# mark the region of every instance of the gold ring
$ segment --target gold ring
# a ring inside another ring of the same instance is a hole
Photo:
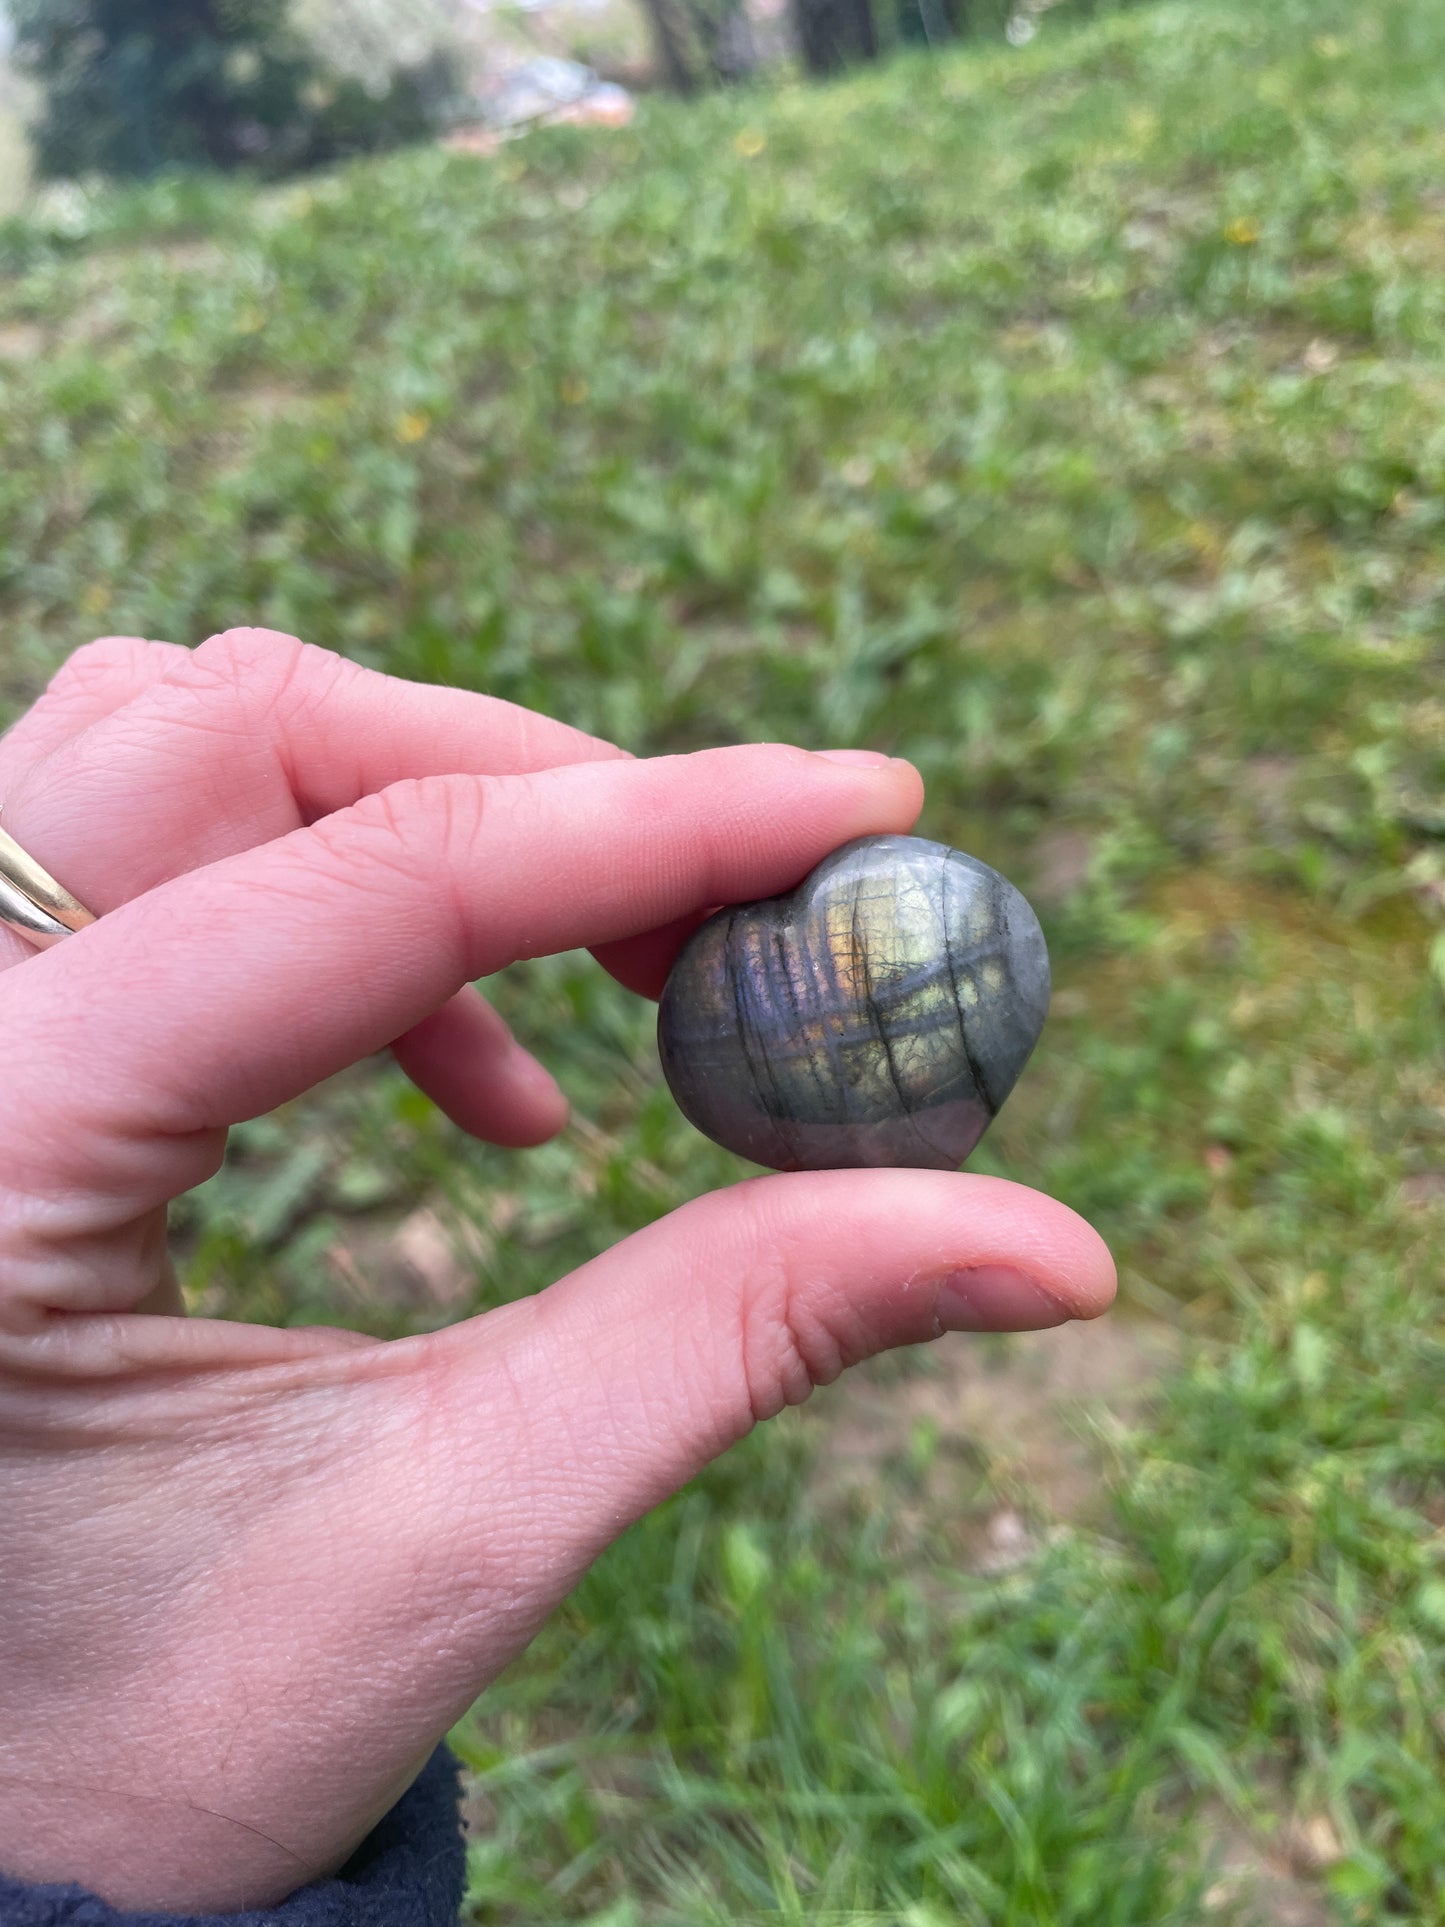
[[[37,863],[7,832],[0,828],[0,925],[6,926],[36,948],[47,948],[95,921],[95,917]]]

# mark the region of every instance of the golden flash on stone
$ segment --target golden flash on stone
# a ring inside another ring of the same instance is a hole
[[[1049,1002],[1049,966],[1044,938],[1028,901],[1001,874],[969,855],[928,839],[896,835],[860,838],[830,855],[793,893],[716,913],[689,939],[669,975],[659,1012],[658,1039],[664,1074],[681,1109],[699,1129],[738,1154],[781,1170],[891,1165],[954,1169],[969,1155],[1012,1088],[1040,1035]]]

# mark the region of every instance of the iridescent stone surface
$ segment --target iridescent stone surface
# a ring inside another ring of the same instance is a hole
[[[1010,1092],[1038,1039],[1048,1007],[1050,980],[1046,944],[1032,908],[1006,877],[970,856],[924,838],[892,835],[861,838],[834,852],[791,894],[718,912],[692,935],[672,969],[660,1004],[658,1038],[664,1073],[680,1108],[695,1126],[724,1146],[756,1162],[784,1170],[890,1165],[953,1169],[969,1155]]]

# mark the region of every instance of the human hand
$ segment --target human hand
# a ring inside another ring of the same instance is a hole
[[[120,639],[83,650],[0,745],[3,825],[102,920],[43,954],[0,931],[0,1485],[0,1867],[29,1880],[78,1880],[119,1905],[196,1911],[269,1904],[341,1862],[399,1796],[442,1735],[618,1533],[752,1427],[866,1355],[953,1329],[1032,1328],[1099,1313],[1113,1294],[1113,1267],[1096,1234],[1060,1204],[998,1179],[903,1170],[765,1176],[687,1205],[540,1294],[435,1334],[398,1341],[184,1318],[165,1252],[165,1204],[218,1168],[227,1131],[385,1045],[462,1128],[504,1144],[540,1142],[565,1122],[562,1096],[468,985],[516,959],[588,944],[631,986],[656,993],[684,919],[709,905],[779,892],[849,837],[911,827],[922,792],[906,763],[838,763],[778,745],[638,761],[564,726],[476,695],[399,683],[267,632],[238,631],[191,651]]]

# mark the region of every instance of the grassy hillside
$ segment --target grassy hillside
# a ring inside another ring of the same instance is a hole
[[[626,134],[537,136],[487,164],[420,152],[273,195],[182,184],[75,209],[69,235],[11,222],[0,289],[0,700],[18,706],[68,647],[99,629],[192,639],[244,617],[291,629],[393,670],[493,689],[649,750],[743,737],[876,744],[912,756],[930,781],[925,828],[999,863],[1036,893],[1056,959],[1057,1005],[1038,1058],[977,1163],[1061,1194],[1105,1229],[1126,1280],[1120,1319],[1068,1340],[949,1346],[876,1368],[748,1443],[620,1545],[457,1737],[474,1775],[474,1913],[480,1922],[896,1921],[1001,1927],[1445,1921],[1445,1349],[1439,1336],[1445,1228],[1445,426],[1445,14],[1433,0],[1194,1],[816,90],[648,110]],[[500,981],[497,1000],[568,1085],[581,1120],[559,1145],[524,1157],[467,1146],[379,1065],[238,1136],[233,1161],[181,1217],[192,1302],[225,1314],[408,1328],[516,1295],[740,1167],[686,1128],[658,1081],[649,1015],[575,958]],[[1102,1391],[1077,1446],[1070,1397]]]

